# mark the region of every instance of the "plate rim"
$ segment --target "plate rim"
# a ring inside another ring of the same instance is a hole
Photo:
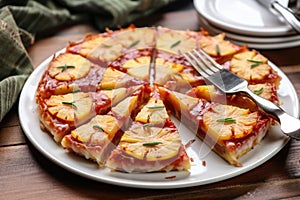
[[[31,108],[25,107],[27,101],[34,100],[35,100],[35,89],[34,94],[27,92],[32,87],[36,89],[38,82],[34,84],[33,81],[36,82],[36,77],[39,76],[41,77],[47,66],[54,56],[52,55],[46,59],[34,70],[25,83],[20,96],[18,111],[21,127],[26,136],[36,149],[44,156],[51,161],[66,170],[83,177],[100,182],[121,186],[136,188],[155,189],[167,189],[182,188],[194,186],[204,185],[221,181],[238,176],[255,168],[264,163],[275,155],[286,145],[290,138],[284,137],[280,143],[280,147],[270,152],[262,159],[247,167],[243,167],[238,170],[235,167],[231,166],[226,162],[226,166],[237,170],[232,173],[220,175],[217,177],[211,178],[204,181],[194,180],[185,181],[185,179],[181,179],[168,181],[146,181],[122,179],[110,176],[96,176],[80,169],[82,167],[75,166],[71,166],[64,160],[57,159],[57,154],[50,152],[37,141],[38,138],[33,134],[25,120],[29,115],[27,111],[33,112],[33,115],[37,115],[37,110]],[[293,99],[295,100],[295,104],[292,109],[298,109],[294,115],[299,115],[299,100],[294,86],[288,78],[277,66],[270,62],[270,65],[287,81],[292,92]],[[53,138],[49,137],[49,141],[56,145],[59,150],[55,149],[59,152],[64,151],[64,153],[68,158],[68,155],[62,147],[54,142]],[[64,52],[65,48],[54,53],[54,55]],[[45,136],[42,137],[48,137],[48,134],[40,130]],[[94,163],[90,161],[89,165]],[[37,104],[34,101],[33,104]]]
[[[280,49],[287,48],[296,47],[300,45],[300,35],[283,36],[273,37],[265,37],[267,38],[261,37],[249,36],[240,34],[236,34],[232,32],[228,32],[224,30],[222,30],[212,24],[211,24],[205,19],[200,17],[199,22],[199,23],[204,29],[213,34],[217,34],[224,33],[227,38],[234,43],[242,46],[246,45],[251,48],[258,49]]]
[[[198,14],[199,14],[205,18],[212,24],[217,27],[219,27],[225,30],[233,32],[238,32],[236,33],[254,36],[273,36],[286,35],[294,33],[294,32],[290,26],[286,24],[280,27],[269,27],[259,28],[248,26],[241,26],[226,22],[226,21],[218,19],[218,18],[211,15],[208,12],[205,5],[212,4],[218,0],[212,0],[208,1],[204,0],[193,0],[194,6]]]

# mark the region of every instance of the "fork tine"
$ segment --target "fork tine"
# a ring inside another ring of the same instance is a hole
[[[196,50],[193,50],[194,54],[196,54],[197,57],[196,58],[199,63],[199,59],[202,63],[201,67],[206,69],[204,70],[211,72],[208,74],[213,75],[211,74],[215,73],[219,71],[219,69],[214,67],[212,63],[204,56]]]
[[[199,51],[195,50],[193,50],[194,52],[203,63],[204,64],[205,64],[207,68],[208,68],[215,73],[218,72],[219,72],[220,68],[216,67],[217,64],[215,62],[212,58],[208,56],[205,52],[200,49]]]
[[[196,60],[195,57],[191,52],[187,52],[186,54],[183,54],[184,56],[190,64],[194,65],[193,66],[200,74],[202,76],[205,78],[206,78],[210,75],[208,74],[203,70],[202,70],[196,62],[197,62],[197,58]]]
[[[211,57],[205,52],[201,49],[199,49],[199,51],[194,50],[198,55],[200,58],[199,54],[201,53],[201,55],[203,55],[206,59],[212,63],[212,67],[217,68],[219,68],[215,70],[219,70],[218,71],[224,68],[220,65]]]
[[[194,49],[192,54],[191,52],[191,54],[198,65],[198,66],[208,74],[211,75],[214,73],[215,73],[215,71],[211,69],[211,67],[209,63],[195,50]]]
[[[201,73],[201,72],[206,74],[206,76],[209,76],[213,74],[214,72],[215,71],[211,70],[203,58],[198,56],[198,58],[195,54],[194,56],[195,52],[188,52],[189,55],[191,60],[193,60],[194,65],[193,66],[197,69],[198,69],[197,71],[203,76]]]

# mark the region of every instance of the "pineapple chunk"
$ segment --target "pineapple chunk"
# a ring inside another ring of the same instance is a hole
[[[51,96],[47,101],[46,99],[46,103],[48,107],[48,111],[53,115],[62,120],[72,122],[76,120],[76,122],[82,122],[88,119],[93,113],[92,109],[93,107],[93,101],[89,94],[80,92],[78,93],[74,93],[63,95],[55,95]]]
[[[117,35],[114,39],[119,43],[125,48],[134,48],[136,49],[148,47],[153,47],[154,45],[155,33],[155,29],[145,27],[147,28],[134,28],[126,30],[124,30]]]
[[[89,58],[93,59],[93,60],[112,61],[122,55],[122,49],[123,51],[122,45],[117,42],[114,38],[107,37],[105,40],[98,44],[98,46],[93,49],[87,56]]]
[[[143,57],[139,57],[135,59],[131,59],[125,62],[122,67],[126,69],[134,68],[138,67],[142,65],[149,65],[150,63],[151,58],[148,56],[141,56]]]
[[[64,84],[60,85],[57,86],[54,91],[55,91],[55,95],[61,95],[74,92],[75,91],[80,91],[80,90],[79,86],[75,83],[68,85]]]
[[[175,80],[176,80],[177,84],[182,85],[188,85],[188,87],[191,87],[196,82],[200,80],[199,76],[196,76],[190,72],[179,72],[178,74],[174,74],[172,78]]]
[[[122,87],[126,85],[129,81],[133,79],[134,78],[122,72],[117,70],[110,67],[108,68],[107,68],[102,77],[101,83],[100,84],[100,88],[103,89],[109,89]]]
[[[156,63],[155,72],[155,83],[156,83],[160,85],[162,85],[166,83],[171,77],[173,75],[177,72],[175,71],[171,68],[167,66],[161,65],[157,65]]]
[[[113,113],[117,114],[120,117],[129,117],[131,113],[137,105],[138,101],[138,97],[136,96],[130,96],[132,97],[128,97],[115,106],[111,109]]]
[[[157,65],[161,65],[171,68],[176,72],[179,72],[183,70],[184,68],[184,66],[180,64],[176,63],[169,62],[162,58],[156,58],[155,62],[156,62]]]
[[[116,133],[119,129],[119,124],[117,119],[110,115],[97,115],[88,122],[88,123],[81,126],[77,128],[71,132],[72,137],[82,142],[90,142],[90,144],[99,144],[99,142],[109,140],[109,141],[114,137]]]
[[[166,83],[171,77],[175,76],[175,74],[183,70],[184,66],[180,64],[176,63],[169,62],[162,58],[156,58],[155,63],[156,61],[155,74],[155,83],[162,85]]]
[[[192,97],[184,94],[182,94],[178,92],[172,91],[174,92],[170,93],[170,99],[174,107],[179,108],[183,111],[181,112],[185,112],[185,113],[189,111],[199,103],[199,99],[197,98]]]
[[[90,70],[91,66],[91,62],[79,55],[72,54],[66,53],[65,54],[61,54],[52,61],[49,66],[49,74],[51,77],[56,79],[60,81],[67,81],[79,79],[86,76]]]
[[[166,119],[168,119],[169,118],[165,107],[162,101],[154,98],[150,98],[150,99],[148,102],[142,109],[138,114],[135,119],[137,121],[139,121],[143,123],[160,124],[164,124]]]
[[[146,159],[148,161],[156,161],[169,159],[174,157],[178,155],[181,147],[181,142],[178,131],[171,131],[171,129],[165,128],[162,129],[157,127],[146,127],[138,126],[125,132],[121,140],[120,145],[121,149],[125,151],[128,154],[138,159],[142,160]]]
[[[127,94],[126,95],[127,89],[125,88],[116,88],[118,89],[104,90],[100,91],[105,94],[111,101],[112,103],[110,104],[114,105],[121,101]]]
[[[265,84],[257,84],[253,85],[250,85],[248,86],[251,91],[252,91],[263,98],[268,99],[268,100],[272,99],[272,95],[273,95],[272,89],[269,85]]]
[[[80,54],[84,56],[86,56],[95,48],[100,44],[108,38],[105,37],[95,37],[82,43],[80,47]]]
[[[125,62],[123,66],[122,67],[126,69],[127,69],[127,73],[132,76],[143,80],[148,80],[149,74],[149,67],[151,58],[148,56],[144,56],[135,59],[131,59]]]
[[[187,52],[197,48],[196,39],[190,36],[184,32],[177,31],[171,30],[173,31],[166,31],[166,32],[159,35],[157,41],[157,48],[174,54],[179,53],[179,54]]]
[[[271,67],[267,64],[268,60],[260,54],[254,50],[250,51],[246,51],[241,53],[236,54],[231,61],[230,68],[231,71],[247,81],[252,81],[250,80],[257,81],[261,81],[265,79],[271,72]]]
[[[219,56],[217,55],[224,56],[234,54],[236,51],[233,44],[228,41],[224,40],[225,36],[225,34],[223,33],[213,37],[211,36],[206,36],[201,38],[200,43],[200,47],[207,53],[212,56]]]
[[[149,77],[149,65],[141,65],[141,66],[133,68],[128,69],[127,73],[132,76],[140,79],[143,80],[147,81]]]
[[[251,133],[253,129],[257,122],[258,116],[258,112],[253,112],[251,113],[249,109],[244,109],[233,106],[228,105],[216,104],[212,104],[211,108],[208,112],[204,113],[203,118],[204,129],[217,141],[218,141],[243,138],[244,137]]]
[[[101,83],[101,89],[110,89],[115,88],[116,84],[120,79],[121,81],[123,77],[127,75],[126,74],[122,72],[112,68],[107,68],[107,69],[104,73],[102,77]]]
[[[218,93],[216,89],[213,85],[200,85],[196,87],[193,90],[193,91],[198,98],[202,98],[208,101],[213,101],[211,100],[217,99],[218,95]]]

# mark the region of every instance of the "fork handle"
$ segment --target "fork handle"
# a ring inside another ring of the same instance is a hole
[[[286,21],[290,24],[293,29],[299,33],[300,33],[300,23],[299,19],[295,13],[290,9],[284,6],[278,2],[277,1],[273,1],[271,4],[272,8],[274,8],[277,12],[281,14]]]
[[[300,120],[288,114],[281,108],[275,104],[270,101],[263,98],[255,94],[247,87],[242,91],[245,93],[252,99],[253,99],[262,110],[268,114],[273,116],[274,117],[279,121],[282,132],[291,137],[295,139],[300,139]]]

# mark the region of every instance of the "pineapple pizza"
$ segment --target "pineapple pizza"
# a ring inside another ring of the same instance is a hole
[[[202,140],[218,155],[233,166],[243,166],[239,158],[247,153],[263,140],[271,126],[276,122],[258,108],[254,102],[242,94],[224,94],[212,85],[209,85],[185,58],[183,54],[194,49],[202,49],[225,68],[249,82],[249,87],[254,93],[279,105],[277,92],[281,77],[277,73],[268,63],[268,59],[255,50],[250,49],[246,46],[238,46],[225,39],[225,34],[211,36],[204,30],[198,31],[185,31],[175,30],[163,27],[148,27],[138,28],[131,26],[116,31],[108,30],[104,33],[92,34],[87,35],[83,40],[69,43],[64,52],[54,55],[38,84],[36,92],[36,100],[41,128],[59,145],[69,153],[74,153],[93,162],[101,168],[105,168],[122,173],[145,173],[177,171],[189,171],[193,165],[193,157],[188,152],[189,144],[184,142],[182,138],[185,133],[180,131],[178,124],[173,122],[174,118],[193,132],[195,136]]]

